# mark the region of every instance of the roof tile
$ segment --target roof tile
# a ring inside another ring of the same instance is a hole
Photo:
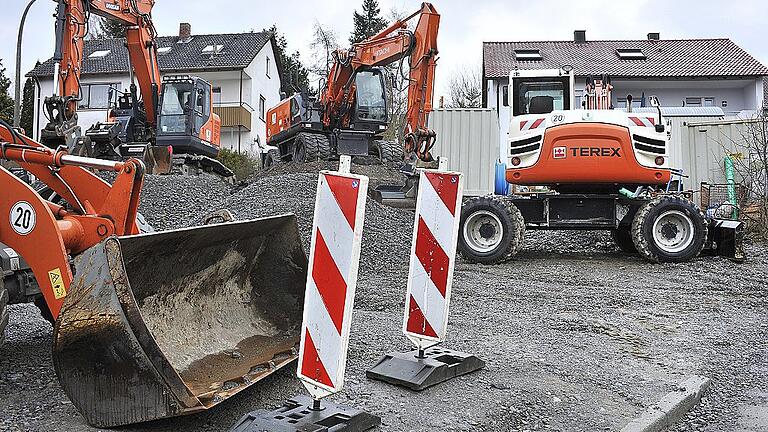
[[[682,40],[660,40],[588,41],[582,44],[571,41],[505,42],[483,42],[483,63],[484,73],[487,78],[500,78],[508,76],[513,69],[535,69],[558,68],[564,65],[572,65],[577,75],[596,75],[606,73],[615,77],[709,77],[714,76],[737,77],[748,76],[752,77],[768,75],[768,68],[762,64],[729,39],[686,39]],[[542,55],[542,61],[517,61],[514,54],[514,49],[539,49]],[[616,53],[616,49],[638,48],[647,56],[647,60],[621,60]]]
[[[205,70],[236,69],[245,68],[251,63],[258,53],[270,40],[273,35],[269,32],[254,32],[250,33],[194,35],[188,43],[180,43],[177,36],[157,37],[157,47],[172,47],[171,51],[166,54],[157,56],[161,71],[176,72]],[[98,39],[86,40],[84,48],[83,75],[114,73],[127,73],[129,64],[128,51],[123,37],[113,39]],[[53,75],[53,61],[52,57],[29,72],[28,76],[44,77]],[[209,45],[223,45],[222,51],[214,55],[202,55],[202,49]],[[102,58],[89,58],[90,53],[101,50],[110,50],[110,54]]]

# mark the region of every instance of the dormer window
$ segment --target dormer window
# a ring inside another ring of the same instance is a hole
[[[542,56],[539,49],[516,49],[514,51],[516,60],[521,61],[542,61]]]
[[[616,52],[619,58],[623,60],[646,60],[647,58],[645,54],[643,53],[641,49],[637,48],[625,48],[623,49],[617,49]]]
[[[111,50],[98,50],[91,53],[88,57],[88,58],[93,59],[103,58],[107,56],[111,53]]]
[[[223,45],[207,45],[202,51],[203,56],[204,55],[210,55],[219,54],[223,49]]]

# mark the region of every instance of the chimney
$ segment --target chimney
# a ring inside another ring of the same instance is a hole
[[[659,41],[660,39],[660,33],[658,32],[649,32],[647,36],[649,41]]]
[[[586,30],[575,30],[574,33],[574,42],[579,43],[585,43],[586,41]]]
[[[188,42],[192,39],[191,32],[191,24],[189,23],[180,23],[179,28],[179,42],[184,43]]]

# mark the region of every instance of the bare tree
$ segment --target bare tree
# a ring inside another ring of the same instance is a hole
[[[448,82],[449,96],[448,107],[453,108],[478,108],[482,106],[482,82],[480,70],[475,67],[464,66],[453,73]]]
[[[740,132],[735,136],[728,136],[726,142],[720,141],[721,148],[732,158],[735,175],[747,189],[747,206],[743,209],[742,218],[747,220],[750,230],[763,239],[768,240],[768,112],[762,111],[752,118],[734,122]]]
[[[410,62],[407,56],[402,61],[395,63],[384,68],[387,74],[387,84],[386,93],[390,116],[388,128],[384,135],[385,139],[402,142],[406,114],[408,101],[408,88],[410,84],[409,74],[410,74],[409,66]],[[404,10],[393,6],[387,14],[387,21],[394,22],[406,17],[408,13]],[[415,23],[409,22],[409,30],[413,30]]]
[[[331,66],[333,61],[333,52],[339,49],[338,36],[336,32],[329,28],[323,26],[319,21],[315,20],[313,27],[313,37],[310,43],[312,54],[314,60],[309,66],[310,72],[318,77],[323,79],[327,78]]]

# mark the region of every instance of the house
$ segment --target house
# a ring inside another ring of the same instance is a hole
[[[572,41],[483,42],[483,106],[497,111],[499,117],[500,137],[502,143],[507,135],[510,113],[507,98],[510,72],[517,69],[556,69],[566,65],[573,66],[576,77],[576,106],[580,107],[586,79],[589,75],[598,76],[608,73],[614,86],[613,105],[617,108],[626,108],[629,94],[633,96],[632,103],[635,108],[643,105],[643,96],[657,95],[663,107],[720,107],[726,115],[734,115],[744,111],[753,111],[768,107],[768,68],[729,39],[691,39],[663,40],[658,33],[649,33],[646,40],[587,40],[585,31],[576,31]]]
[[[257,153],[257,142],[264,143],[266,138],[265,111],[280,101],[280,65],[275,56],[276,48],[274,36],[268,32],[225,34],[193,35],[189,24],[182,22],[178,36],[157,37],[158,59],[162,75],[195,75],[212,83],[214,111],[222,118],[221,138],[222,148],[249,153]],[[128,52],[123,38],[86,40],[81,78],[82,100],[78,109],[78,124],[85,130],[96,122],[106,121],[108,106],[115,101],[118,94],[109,88],[125,91],[130,87]],[[35,112],[34,138],[39,138],[40,129],[47,123],[42,102],[46,96],[53,94],[53,60],[49,59],[26,75],[37,80]]]

